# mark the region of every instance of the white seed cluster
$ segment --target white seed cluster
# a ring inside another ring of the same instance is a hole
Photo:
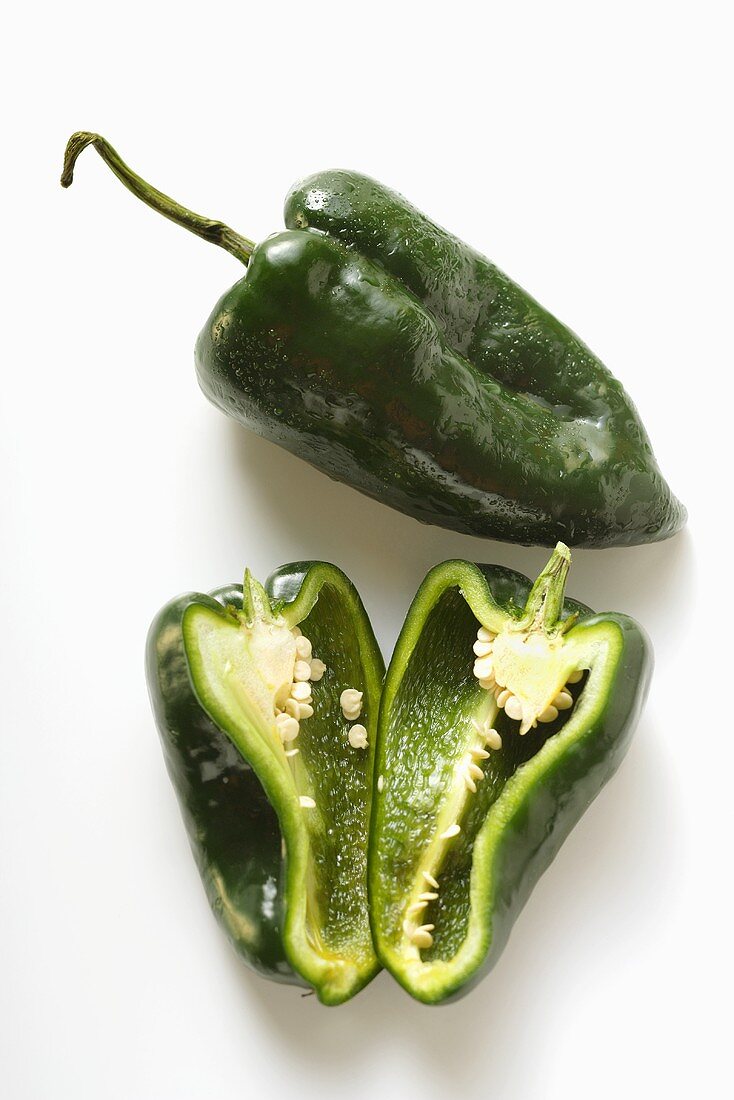
[[[475,659],[473,671],[482,688],[493,693],[498,706],[513,720],[522,721],[523,711],[521,702],[510,690],[496,680],[493,664],[493,644],[497,635],[486,627],[480,626],[473,648]],[[486,778],[480,762],[490,757],[490,750],[496,751],[502,748],[502,739],[488,717],[482,721],[472,718],[472,723],[481,743],[473,746],[462,756],[457,765],[458,775],[469,793],[476,793],[478,784]],[[418,925],[416,921],[430,903],[438,899],[439,883],[433,875],[423,869],[422,875],[429,888],[418,894],[417,899],[408,906],[403,924],[403,933],[419,951],[432,947],[435,925],[430,923]],[[538,721],[547,722],[555,720],[561,710],[569,709],[573,704],[573,697],[566,686],[538,717]],[[454,821],[438,836],[445,842],[461,834],[461,825]],[[569,675],[567,683],[574,684],[580,681],[584,670],[578,670]],[[379,776],[377,785],[380,792],[383,788],[383,777]],[[343,711],[347,692],[343,692],[341,699]]]
[[[461,764],[461,769],[465,787],[472,793],[476,793],[477,789],[477,782],[482,782],[485,777],[483,770],[479,767],[473,754],[469,752],[464,757]],[[481,751],[486,753],[486,749]]]
[[[422,912],[431,901],[437,900],[439,883],[435,877],[424,869],[422,875],[426,883],[431,889],[418,894],[418,900],[410,905],[406,911],[406,918],[403,924],[403,931],[410,941],[419,949],[429,948],[433,942],[432,932],[435,928],[434,924],[417,925],[411,918]]]
[[[500,735],[496,729],[492,726],[491,722],[488,718],[481,722],[473,717],[472,722],[474,728],[484,741],[488,748],[494,750],[499,750],[502,746],[502,740]],[[487,759],[490,754],[484,749],[476,747],[470,751],[475,761],[479,759]]]
[[[426,924],[417,926],[407,918],[403,924],[403,929],[406,935],[415,946],[420,949],[428,949],[433,943],[433,937],[431,933],[435,928],[435,924]]]
[[[363,692],[353,688],[346,688],[340,694],[340,704],[343,716],[348,721],[355,721],[361,716],[362,708]],[[355,724],[348,731],[348,740],[351,747],[357,749],[366,749],[368,745],[366,728],[360,724]]]
[[[492,727],[488,718],[481,722],[472,717],[472,722],[484,745],[476,744],[462,756],[457,766],[458,773],[466,789],[472,793],[476,793],[478,783],[485,779],[485,774],[479,762],[489,758],[490,754],[485,745],[494,750],[501,748],[502,742],[499,733]],[[436,878],[424,869],[421,873],[430,889],[419,894],[418,899],[407,908],[403,929],[406,935],[417,948],[423,949],[432,946],[434,925],[416,925],[414,919],[430,902],[437,899],[439,884]],[[448,841],[458,836],[461,832],[461,825],[457,822],[452,822],[439,836],[439,840]]]
[[[320,680],[326,670],[325,663],[312,656],[312,643],[297,626],[292,631],[296,641],[296,653],[290,694],[283,706],[276,708],[275,721],[276,730],[284,746],[288,746],[285,755],[290,758],[296,755],[299,750],[292,745],[300,731],[300,722],[313,715],[311,682]],[[313,805],[314,801],[303,796],[300,804],[305,807]]]
[[[473,669],[474,674],[482,688],[493,693],[498,707],[504,710],[510,719],[521,722],[523,718],[523,709],[521,701],[508,688],[497,681],[494,670],[492,652],[496,634],[483,626],[478,630],[473,649],[476,658]],[[560,711],[570,709],[573,704],[573,698],[567,685],[578,683],[583,675],[583,670],[577,670],[568,676],[567,684],[533,722],[531,728],[536,727],[538,722],[549,723],[557,719]],[[501,748],[501,740],[496,730],[488,730],[487,741],[491,748]],[[489,734],[493,735],[490,742]],[[520,733],[526,732],[521,728]]]
[[[477,638],[473,646],[473,651],[476,657],[473,670],[482,687],[488,690],[494,689],[495,681],[493,670],[492,652],[493,644],[496,634],[482,625],[477,632]]]
[[[410,905],[406,911],[406,920],[403,927],[406,934],[413,944],[419,948],[430,947],[433,942],[431,934],[434,926],[430,925],[416,926],[410,919],[425,908],[429,902],[438,899],[438,880],[425,869],[422,873],[425,880],[432,889],[418,895],[418,900]],[[491,755],[483,745],[475,745],[464,754],[457,765],[457,770],[467,790],[472,793],[476,793],[478,783],[485,779],[485,774],[478,762],[487,758]],[[488,719],[481,724],[473,717],[472,721],[476,731],[490,748],[497,749],[502,745],[500,735],[491,726]],[[461,834],[461,825],[457,822],[452,822],[439,836],[439,840],[448,841]]]

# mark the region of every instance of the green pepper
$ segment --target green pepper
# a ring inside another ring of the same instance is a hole
[[[523,575],[503,568],[450,560],[431,570],[417,594],[400,635],[383,687],[375,766],[377,778],[372,814],[369,859],[370,910],[375,946],[381,962],[415,998],[431,1004],[465,993],[496,962],[522,905],[575,823],[616,769],[625,753],[646,693],[651,670],[650,646],[639,626],[624,614],[598,614],[563,596],[570,555],[561,543],[533,586]]]
[[[164,215],[224,248],[248,265],[248,272],[220,299],[196,344],[196,365],[202,390],[223,411],[334,477],[422,521],[478,535],[526,543],[600,546],[646,542],[670,536],[685,522],[685,512],[660,474],[645,430],[626,391],[582,342],[488,261],[430,221],[399,196],[366,177],[343,171],[313,176],[290,192],[286,207],[287,231],[274,234],[258,247],[219,222],[197,216],[146,184],[98,134],[78,133],[68,143],[62,183],[68,187],[79,152],[91,143],[128,189]]]
[[[227,586],[208,595],[188,593],[165,606],[151,627],[147,652],[148,683],[166,760],[211,907],[240,955],[251,967],[276,980],[312,987],[325,1004],[338,1004],[352,997],[378,970],[369,930],[366,879],[368,816],[371,797],[373,749],[384,665],[357,591],[340,570],[320,561],[286,566],[274,573],[263,588],[247,573],[244,586]],[[361,692],[359,721],[348,722],[340,703],[342,691]]]

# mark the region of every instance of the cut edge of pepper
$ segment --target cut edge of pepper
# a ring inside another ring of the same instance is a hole
[[[343,1003],[365,986],[381,968],[371,944],[369,962],[330,952],[320,940],[317,927],[309,928],[309,900],[312,913],[319,908],[313,904],[309,834],[303,820],[304,811],[289,773],[278,762],[269,742],[273,732],[259,727],[258,717],[244,706],[242,712],[248,729],[255,734],[246,746],[242,731],[227,710],[205,690],[201,677],[196,675],[200,660],[198,640],[193,637],[191,621],[196,604],[185,611],[182,627],[192,687],[201,705],[252,766],[278,816],[283,838],[286,867],[284,945],[287,957],[295,972],[313,987],[322,1003],[332,1005]],[[354,623],[373,725],[369,752],[374,753],[380,693],[382,660],[360,599],[350,580],[335,565],[308,562],[298,593],[293,600],[278,608],[278,613],[290,629],[305,619],[317,602],[322,587],[327,584],[335,585],[349,604],[349,613]],[[205,608],[209,614],[217,614],[210,608]],[[228,614],[223,608],[222,619]]]
[[[370,792],[368,798],[368,830],[370,805],[374,786],[374,764],[384,663],[360,597],[354,585],[342,570],[329,562],[303,563],[305,571],[297,596],[282,607],[282,614],[292,628],[305,619],[316,604],[322,588],[330,584],[337,588],[350,606],[350,615],[356,627],[360,659],[365,678],[366,706],[372,717],[368,751]],[[297,885],[296,861],[287,859],[286,920],[284,934],[286,953],[295,969],[313,983],[320,1001],[328,1006],[342,1004],[364,988],[382,968],[371,941],[372,958],[368,965],[331,957],[318,967],[314,978],[295,962],[306,948],[315,951],[308,934],[305,896],[298,912],[287,904],[292,886]],[[365,841],[369,842],[369,831]]]
[[[560,761],[570,744],[591,736],[605,708],[606,697],[617,673],[623,648],[622,632],[613,620],[592,620],[573,625],[559,624],[573,667],[585,666],[590,672],[572,713],[562,728],[546,739],[540,749],[506,781],[504,788],[490,808],[474,842],[470,878],[468,931],[457,953],[449,960],[422,961],[419,956],[406,959],[404,952],[389,945],[382,935],[375,917],[378,886],[369,875],[373,937],[380,961],[412,996],[431,1005],[452,998],[485,963],[493,947],[493,921],[484,915],[494,913],[497,865],[505,826],[524,809],[529,791]],[[390,712],[422,628],[441,596],[449,589],[456,586],[479,623],[499,634],[508,625],[515,631],[523,622],[504,611],[494,600],[487,580],[473,563],[454,559],[432,568],[414,599],[384,685],[375,767],[379,772],[383,750],[383,715]]]

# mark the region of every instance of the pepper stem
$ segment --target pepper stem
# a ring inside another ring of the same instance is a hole
[[[221,222],[205,218],[192,212],[149,184],[128,167],[113,147],[100,135],[87,132],[77,132],[72,135],[67,144],[60,184],[67,189],[72,183],[75,163],[81,152],[89,145],[93,145],[97,152],[118,178],[130,191],[149,206],[170,220],[208,241],[222,247],[246,265],[255,247],[253,242],[241,236]]]
[[[243,588],[243,600],[242,613],[246,623],[251,624],[258,620],[272,622],[274,618],[268,596],[264,588],[252,575],[248,567],[245,573]]]
[[[555,630],[563,609],[565,586],[571,561],[570,549],[560,541],[556,546],[547,564],[534,583],[525,606],[525,612],[521,624],[524,629],[542,629],[549,634]]]

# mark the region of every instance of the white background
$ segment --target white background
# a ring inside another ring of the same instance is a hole
[[[507,4],[139,4],[39,4],[4,19],[3,88],[2,651],[0,1018],[1,1085],[8,1099],[201,1100],[247,1097],[437,1097],[548,1098],[731,1095],[730,1047],[732,814],[731,517],[732,292],[730,52],[723,3]],[[594,606],[636,615],[653,637],[658,668],[631,753],[534,892],[495,971],[466,1000],[437,1010],[418,1005],[383,974],[353,1002],[335,1010],[253,976],[238,963],[207,909],[157,743],[142,671],[147,623],[170,596],[240,578],[246,562],[259,576],[296,557],[330,558],[355,579],[388,656],[408,604],[427,568],[449,555],[505,563],[534,575],[545,553],[428,529],[339,485],[229,421],[201,397],[193,372],[193,341],[219,294],[242,273],[237,261],[145,210],[89,149],[69,193],[57,184],[66,137],[77,128],[102,131],[141,174],[199,212],[221,218],[256,241],[282,225],[282,199],[294,178],[334,165],[363,170],[387,182],[491,257],[585,338],[634,395],[666,476],[690,510],[689,528],[672,541],[645,548],[576,553],[568,591]]]

